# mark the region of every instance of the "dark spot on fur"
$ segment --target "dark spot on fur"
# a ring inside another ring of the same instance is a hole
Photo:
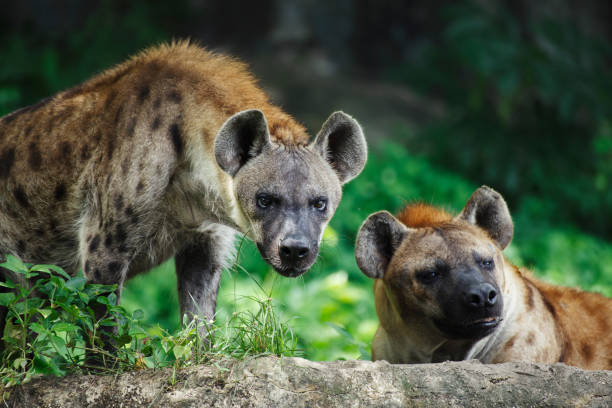
[[[159,115],[157,115],[154,120],[151,126],[151,130],[154,131],[158,129],[160,125],[161,121],[161,119]]]
[[[131,206],[127,206],[125,210],[125,214],[129,217],[133,215],[134,213],[133,208]]]
[[[111,273],[116,274],[121,271],[122,267],[123,267],[123,263],[115,261],[112,261],[108,263],[108,269]]]
[[[123,202],[123,198],[122,194],[117,194],[115,197],[114,201],[115,207],[117,211],[121,211],[123,208],[124,203]]]
[[[57,228],[58,226],[58,221],[51,217],[49,225],[49,230],[54,234],[58,234],[58,232],[59,232]]]
[[[127,253],[128,251],[127,245],[124,243],[122,243],[119,247],[118,249],[120,253]]]
[[[168,100],[175,103],[179,103],[182,101],[182,97],[180,93],[176,90],[173,90],[168,93]]]
[[[154,110],[158,110],[160,108],[161,104],[161,99],[158,97],[157,97],[154,102],[153,106]]]
[[[162,168],[160,164],[159,163],[156,167],[156,172],[157,176],[161,176],[162,174]]]
[[[97,145],[101,140],[102,136],[101,130],[97,130],[94,136],[94,139]]]
[[[516,334],[510,338],[506,343],[504,346],[504,350],[509,350],[514,344],[516,340],[517,336]]]
[[[532,310],[534,307],[534,290],[532,286],[529,282],[525,281],[525,283],[527,290],[527,302],[528,310]]]
[[[568,351],[570,347],[570,343],[568,341],[564,341],[562,345],[562,346],[558,362],[565,362],[565,361],[567,357]]]
[[[140,191],[141,193],[144,187],[144,185],[142,181],[143,180],[139,181],[136,187],[136,191],[140,193]]]
[[[143,86],[140,90],[138,95],[139,103],[141,104],[146,100],[150,93],[150,90],[148,86]]]
[[[556,312],[552,304],[543,296],[542,299],[546,307],[552,315],[555,320],[556,318]]]
[[[20,239],[17,243],[17,250],[19,254],[19,255],[23,255],[26,249],[26,245],[25,241],[21,240]]]
[[[15,152],[15,148],[12,147],[5,150],[0,157],[0,178],[7,178],[9,175],[11,170],[14,163]]]
[[[25,133],[25,137],[28,138],[31,134],[33,130],[34,126],[33,125],[29,125],[26,129]]]
[[[126,176],[129,170],[129,159],[127,156],[123,161],[121,165],[123,175]]]
[[[100,241],[100,236],[97,234],[96,234],[90,243],[89,248],[89,252],[94,252],[98,248]]]
[[[111,179],[111,174],[108,174],[106,180],[105,185],[107,189],[110,185]]]
[[[177,155],[181,155],[183,150],[183,142],[181,136],[179,127],[177,123],[173,123],[169,128],[169,130],[173,145],[175,151]]]
[[[100,282],[102,277],[101,271],[97,268],[94,271],[93,275],[94,279],[96,282]]]
[[[104,110],[107,111],[110,107],[114,101],[117,95],[117,91],[116,90],[112,90],[109,94],[104,103]]]
[[[30,143],[29,146],[28,164],[32,170],[36,171],[40,170],[42,162],[42,157],[39,149],[36,143]]]
[[[90,269],[90,261],[88,261],[90,260],[86,261],[85,265],[85,269],[84,271],[85,273],[89,273]]]
[[[119,243],[123,243],[126,239],[127,238],[127,234],[124,226],[122,225],[124,224],[119,223],[116,228],[116,238]]]
[[[106,248],[110,248],[111,247],[113,242],[112,235],[110,234],[108,234],[105,239],[104,244]]]
[[[90,155],[89,146],[86,144],[82,146],[81,150],[81,154],[80,156],[82,160],[86,160],[89,159]]]
[[[114,121],[115,124],[118,124],[121,118],[121,116],[123,112],[123,105],[120,105],[117,110],[115,114]]]
[[[61,159],[67,162],[70,160],[71,156],[72,148],[69,142],[62,142],[60,146],[60,153]]]
[[[134,134],[136,123],[136,118],[132,118],[129,123],[127,137],[131,138],[135,135]]]
[[[45,230],[41,227],[37,227],[34,231],[36,236],[44,236],[45,234]]]
[[[115,146],[115,141],[113,137],[110,137],[108,140],[107,148],[108,160],[111,160],[114,152]]]
[[[24,208],[29,208],[30,206],[30,202],[29,204],[28,198],[22,186],[17,186],[15,190],[14,191],[14,196],[17,201],[20,205],[20,206]]]
[[[66,186],[64,183],[59,183],[56,187],[54,192],[54,196],[56,200],[57,201],[61,201],[65,199],[67,193]]]
[[[530,332],[527,337],[526,340],[527,344],[532,346],[535,340],[535,336],[533,332]]]
[[[581,346],[581,352],[587,362],[591,361],[593,358],[593,351],[592,346],[586,343],[582,343]]]

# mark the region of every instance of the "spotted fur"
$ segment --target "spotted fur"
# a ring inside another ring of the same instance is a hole
[[[179,296],[182,313],[200,313],[212,318],[220,273],[232,251],[234,232],[240,231],[262,244],[264,256],[278,271],[294,276],[307,270],[317,256],[314,247],[308,260],[290,265],[274,261],[282,235],[263,229],[261,220],[249,211],[260,189],[267,188],[297,209],[311,198],[306,192],[324,195],[330,202],[324,215],[301,212],[300,224],[284,230],[301,235],[300,225],[306,225],[316,234],[327,224],[341,198],[341,184],[356,176],[365,165],[366,147],[361,129],[355,120],[340,111],[331,116],[313,143],[302,125],[270,102],[244,64],[230,57],[214,54],[185,41],[151,48],[73,88],[0,118],[0,254],[13,253],[26,261],[58,264],[74,275],[80,268],[91,282],[122,285],[125,280],[176,255]],[[286,223],[297,214],[285,211],[277,218]],[[302,189],[288,190],[296,184]]]

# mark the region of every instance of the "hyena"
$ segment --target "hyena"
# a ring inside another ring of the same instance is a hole
[[[560,362],[588,369],[612,369],[612,300],[598,294],[547,284],[535,278],[528,271],[515,267],[503,257],[502,250],[512,241],[513,225],[506,203],[500,194],[485,185],[475,191],[460,214],[454,217],[441,209],[423,204],[408,205],[396,218],[384,211],[370,215],[359,230],[356,246],[356,257],[359,268],[368,276],[375,279],[374,290],[376,309],[380,324],[372,343],[372,359],[399,363],[421,363],[451,360],[477,359],[484,363],[498,363],[512,361],[551,363]]]
[[[151,48],[73,88],[1,118],[0,123],[0,254],[13,253],[28,262],[55,263],[74,275],[81,269],[89,282],[122,286],[125,280],[175,256],[181,315],[198,313],[210,319],[214,314],[220,274],[234,246],[235,231],[246,235],[256,243],[263,258],[279,273],[292,278],[306,272],[316,259],[323,231],[341,200],[341,186],[359,174],[366,162],[366,143],[359,123],[341,111],[331,115],[312,143],[304,127],[271,103],[243,64],[229,57],[215,54],[183,41]]]

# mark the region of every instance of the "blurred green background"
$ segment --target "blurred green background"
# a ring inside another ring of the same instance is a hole
[[[385,1],[263,0],[256,2],[191,0],[159,1],[81,0],[2,1],[0,17],[0,116],[82,81],[151,44],[188,37],[214,50],[232,54],[248,62],[271,98],[315,133],[332,110],[342,109],[357,118],[363,125],[371,152],[364,174],[346,186],[343,201],[324,236],[320,258],[309,274],[294,280],[277,277],[261,259],[253,245],[238,239],[239,253],[234,267],[223,276],[218,309],[220,320],[239,308],[254,307],[245,296],[272,296],[299,337],[304,356],[311,359],[367,358],[369,343],[377,326],[370,281],[357,270],[353,255],[353,238],[363,218],[382,208],[396,213],[405,203],[420,199],[458,212],[474,189],[486,183],[504,194],[515,220],[515,238],[505,254],[516,264],[532,268],[538,276],[552,282],[594,290],[612,297],[612,194],[608,191],[612,182],[612,25],[612,3],[591,0],[493,1]],[[149,321],[175,331],[179,322],[175,280],[172,260],[128,283],[122,301],[129,309],[143,308]],[[263,292],[254,281],[263,282]]]

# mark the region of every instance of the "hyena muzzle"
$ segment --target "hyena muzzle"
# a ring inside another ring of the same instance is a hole
[[[74,276],[81,268],[90,282],[122,286],[125,280],[175,256],[181,314],[200,314],[212,319],[221,271],[233,249],[236,230],[255,240],[263,258],[284,276],[299,276],[314,263],[323,231],[341,200],[341,185],[357,176],[366,162],[366,143],[358,122],[342,112],[333,113],[312,142],[302,125],[270,103],[242,63],[184,42],[152,48],[74,88],[3,117],[0,121],[0,254],[12,253],[29,262],[58,264]]]
[[[393,363],[420,363],[450,360],[478,359],[485,363],[516,361],[551,363],[560,362],[588,369],[612,369],[612,300],[598,294],[546,284],[508,262],[501,253],[513,237],[513,225],[507,206],[500,194],[484,186],[474,192],[461,213],[454,218],[441,209],[422,204],[409,205],[396,218],[384,211],[370,215],[359,230],[356,246],[356,257],[359,268],[368,276],[375,279],[374,294],[380,324],[372,343],[373,360],[386,360]]]

